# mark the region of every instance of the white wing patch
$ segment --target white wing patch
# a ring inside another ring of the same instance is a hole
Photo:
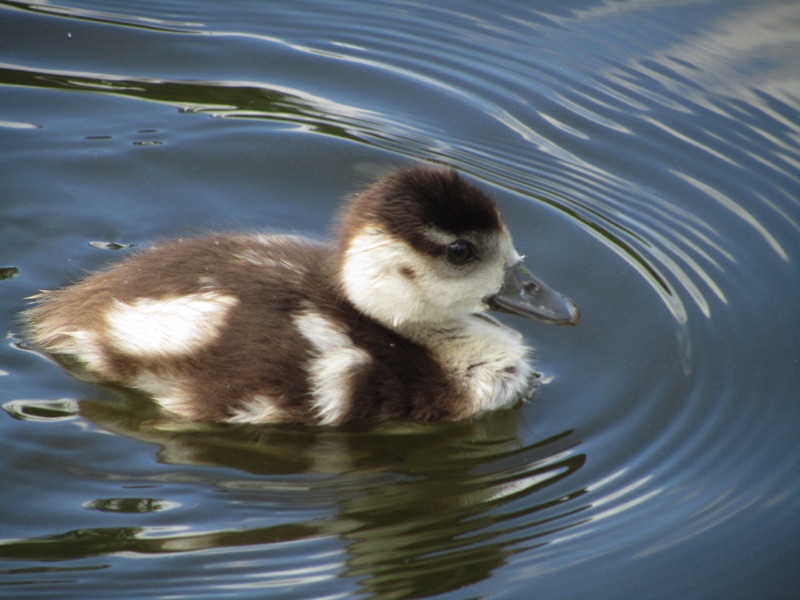
[[[130,355],[159,356],[169,356],[189,354],[209,344],[218,338],[230,309],[238,304],[238,298],[213,291],[163,299],[140,298],[130,303],[116,301],[106,316],[108,340],[116,350]]]
[[[287,421],[287,415],[277,406],[275,401],[271,398],[263,395],[256,395],[243,401],[241,407],[235,410],[233,416],[226,420],[227,422],[237,424],[277,423]]]
[[[345,417],[350,406],[352,391],[351,381],[355,372],[372,362],[371,356],[365,351],[355,346],[341,326],[310,308],[294,319],[295,324],[302,336],[313,345],[314,355],[309,366],[310,379],[313,397],[313,406],[319,417],[322,425],[335,425],[341,423]]]
[[[82,374],[80,378],[86,380],[94,380],[93,374],[107,374],[109,370],[108,362],[98,335],[94,332],[81,330],[73,331],[57,331],[51,336],[58,341],[46,343],[47,351],[54,354],[63,354],[77,357],[85,366],[88,371],[86,374]]]
[[[141,390],[151,397],[166,410],[183,417],[191,419],[196,417],[194,409],[193,397],[190,391],[190,386],[176,374],[158,374],[150,372],[143,372],[136,376],[127,384],[131,387]]]

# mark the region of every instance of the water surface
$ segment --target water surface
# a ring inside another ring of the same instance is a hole
[[[800,8],[791,0],[620,2],[298,2],[66,1],[61,3],[0,1],[0,310],[9,335],[0,351],[0,454],[4,478],[0,524],[0,594],[10,597],[532,598],[800,598],[800,318],[795,307],[800,290]],[[16,316],[34,292],[63,285],[160,238],[203,229],[259,229],[325,237],[341,198],[387,170],[417,160],[448,161],[495,195],[531,268],[580,303],[584,322],[570,330],[509,318],[537,348],[544,385],[533,402],[471,422],[443,425],[390,424],[370,430],[281,427],[180,427],[159,417],[146,397],[80,383],[18,344]]]

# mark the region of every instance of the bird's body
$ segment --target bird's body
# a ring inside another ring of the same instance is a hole
[[[492,200],[452,171],[429,167],[416,167],[395,173],[353,198],[344,211],[337,244],[327,245],[292,236],[233,233],[180,239],[151,248],[65,289],[44,293],[26,316],[28,335],[34,345],[78,368],[84,378],[136,388],[153,397],[165,410],[192,420],[243,423],[291,422],[336,425],[359,419],[455,420],[512,404],[531,392],[532,372],[527,360],[529,350],[518,333],[480,313],[489,308],[525,313],[514,303],[527,302],[530,314],[555,322],[578,322],[575,304],[529,277],[526,290],[508,293],[513,279],[527,276]],[[525,298],[544,291],[539,308]]]

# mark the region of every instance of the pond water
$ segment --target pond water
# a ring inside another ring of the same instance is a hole
[[[795,0],[563,1],[326,2],[67,0],[0,3],[0,318],[9,333],[0,349],[0,596],[17,598],[423,598],[800,598],[800,40],[800,5]],[[584,322],[569,330],[509,319],[536,347],[544,384],[533,402],[474,421],[447,425],[390,424],[365,431],[294,427],[181,427],[159,418],[146,398],[78,382],[19,343],[17,316],[32,293],[62,285],[157,239],[198,229],[261,229],[324,237],[341,198],[392,167],[430,159],[450,163],[495,195],[528,262],[539,275],[579,301]]]

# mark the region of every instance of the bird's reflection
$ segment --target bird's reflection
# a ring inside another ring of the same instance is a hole
[[[198,425],[164,418],[147,399],[126,391],[114,392],[122,399],[110,399],[107,395],[78,402],[80,416],[107,430],[159,446],[158,459],[165,464],[214,466],[233,470],[231,477],[208,482],[238,501],[292,507],[298,519],[265,527],[253,526],[208,533],[208,524],[203,524],[203,533],[155,538],[142,535],[138,528],[116,528],[59,534],[48,538],[17,542],[1,552],[53,560],[127,551],[147,553],[183,552],[285,543],[322,536],[338,536],[347,551],[338,557],[340,576],[357,579],[367,592],[385,597],[408,598],[445,592],[486,578],[523,545],[535,544],[537,537],[574,525],[579,519],[560,519],[576,509],[570,501],[584,492],[560,484],[558,492],[548,489],[580,469],[584,462],[574,430],[533,443],[521,444],[518,433],[522,410],[501,411],[476,421],[435,425],[399,423],[342,430],[281,425],[271,427]],[[160,506],[158,499],[148,498],[146,502],[126,501],[125,506]],[[315,518],[303,518],[303,504],[315,506]],[[317,518],[322,506],[327,518]],[[246,471],[247,479],[235,476]]]

